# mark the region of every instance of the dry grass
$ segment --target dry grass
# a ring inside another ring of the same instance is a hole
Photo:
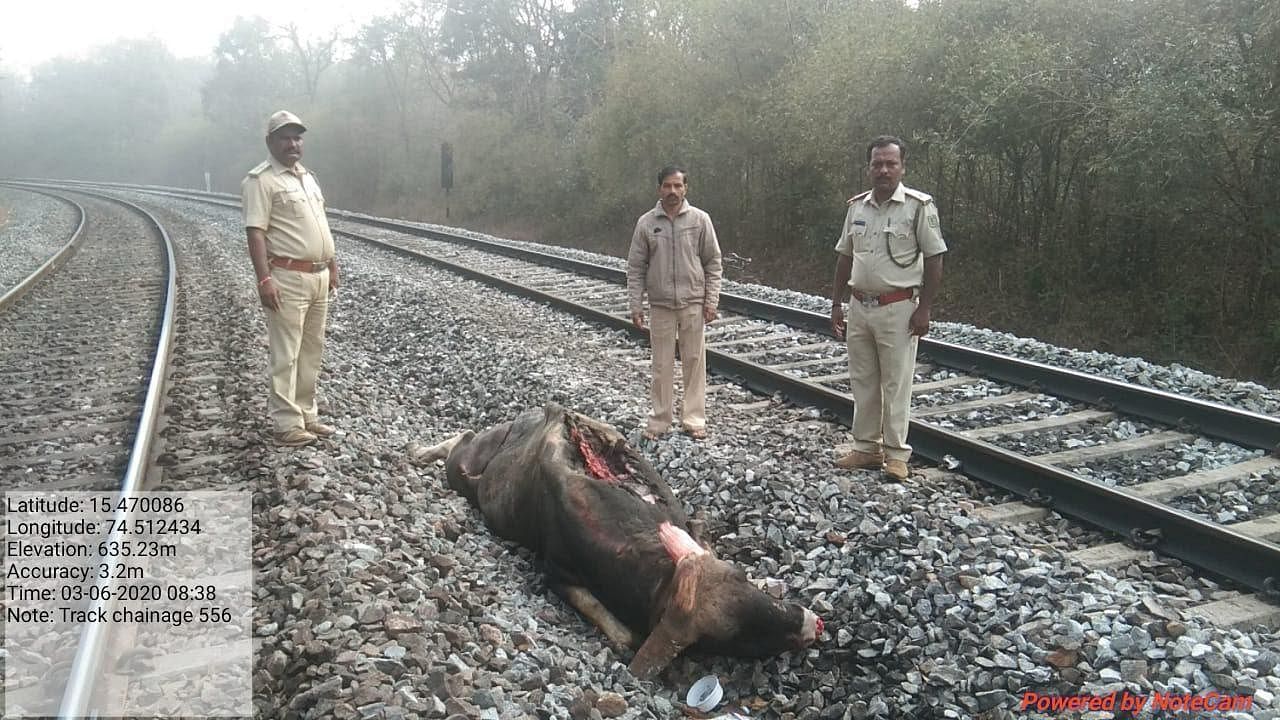
[[[0,228],[3,228],[6,224],[8,220],[9,213],[8,209],[4,207],[0,207]]]

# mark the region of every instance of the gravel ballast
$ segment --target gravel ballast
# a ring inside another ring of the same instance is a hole
[[[33,192],[8,186],[0,186],[0,208],[4,209],[4,222],[0,224],[0,296],[15,286],[38,268],[66,244],[76,228],[77,214],[70,205]]]
[[[240,454],[255,497],[255,703],[261,717],[330,718],[662,718],[682,716],[685,690],[702,675],[716,674],[726,690],[718,713],[745,707],[753,718],[964,718],[1067,717],[1016,710],[1021,693],[1216,692],[1253,697],[1253,710],[1221,717],[1280,718],[1280,640],[1274,632],[1217,629],[1176,611],[1225,591],[1202,579],[1193,592],[1171,585],[1167,561],[1109,574],[1077,567],[1064,557],[1072,542],[1033,545],[1009,529],[977,520],[968,483],[939,474],[886,485],[877,474],[835,469],[833,448],[849,435],[814,411],[750,393],[714,377],[708,403],[710,439],[699,444],[676,432],[649,444],[639,441],[648,402],[648,349],[622,331],[610,330],[380,250],[340,240],[343,286],[332,310],[322,385],[322,418],[341,428],[338,436],[298,451],[267,446],[265,342],[260,347],[262,393],[246,395],[261,413],[261,426],[243,432],[261,447]],[[639,682],[625,669],[631,653],[618,651],[547,588],[531,553],[494,537],[474,510],[445,486],[443,465],[410,462],[409,447],[504,421],[551,400],[613,424],[640,445],[691,513],[704,519],[716,553],[735,560],[772,593],[808,605],[827,621],[827,636],[808,652],[758,661],[702,656],[682,656],[655,682]],[[140,203],[165,207],[207,230],[187,250],[226,270],[217,276],[242,290],[224,312],[249,317],[265,340],[239,218],[223,210],[135,194]],[[1187,390],[1278,409],[1276,391],[1113,358],[1117,374],[1138,372],[1157,384],[1187,377]],[[1005,342],[1001,335],[940,323],[944,340],[972,333],[978,346]],[[1069,353],[1014,339],[1008,343],[1050,362]],[[777,303],[796,296],[757,286],[749,290]],[[1226,491],[1213,510],[1238,504]]]

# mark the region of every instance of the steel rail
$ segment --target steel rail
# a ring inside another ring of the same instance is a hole
[[[1151,550],[1162,552],[1251,588],[1275,600],[1280,598],[1280,547],[1137,496],[1126,490],[1094,482],[1068,471],[916,419],[910,420],[910,434],[914,453],[980,481],[1011,491],[1040,505],[1113,532]],[[742,378],[747,385],[765,392],[781,392],[799,402],[826,410],[846,424],[852,421],[852,398],[848,395],[774,371],[765,366],[708,349],[708,365]]]
[[[927,337],[920,338],[920,350],[938,363],[953,369],[972,372],[1020,386],[1125,413],[1241,445],[1280,454],[1280,418],[1274,417],[1111,379],[959,345]],[[395,221],[365,217],[343,211],[330,211],[344,219],[440,240],[471,245],[478,248],[625,284],[626,272],[618,269],[541,252],[433,230]],[[722,292],[721,306],[729,310],[830,336],[830,316],[819,313]]]
[[[152,365],[148,387],[127,467],[123,476],[119,497],[128,498],[138,492],[150,461],[163,399],[172,348],[176,298],[176,264],[172,241],[162,224],[148,210],[127,201],[104,195],[96,196],[122,205],[143,215],[159,233],[165,251],[168,273],[164,304],[160,316],[161,321],[156,352]],[[59,711],[59,718],[76,718],[88,716],[96,680],[103,676],[99,668],[106,643],[105,623],[85,623]],[[130,505],[118,503],[113,518],[113,530],[105,542],[120,541],[124,538],[119,529],[127,524],[133,514]],[[93,609],[107,613],[114,608],[115,598],[109,600],[95,599]],[[99,578],[97,585],[101,588],[110,587],[112,580]]]
[[[1096,483],[1069,472],[919,420],[910,421],[915,452],[939,464],[953,457],[970,477],[1033,499],[1038,503],[1142,543],[1143,547],[1163,552],[1275,598],[1279,586],[1280,546],[1252,538],[1116,488]],[[1274,448],[1280,441],[1280,420],[1159,391],[925,338],[921,348],[933,358],[962,369],[973,370],[1094,404],[1102,404],[1139,416],[1144,408],[1175,418],[1177,426],[1195,425],[1200,432],[1251,447]],[[795,401],[824,409],[847,425],[853,417],[851,396],[709,348],[708,366],[724,374],[737,376],[748,386],[767,393],[782,392]],[[530,250],[343,211],[330,210],[336,217],[414,235],[472,246],[617,282],[626,277],[622,270]],[[353,233],[343,233],[430,262],[475,279],[585,315],[605,324],[645,336],[629,320],[423,253],[410,251]],[[821,314],[722,293],[723,307],[825,334],[829,329],[829,317]],[[216,204],[238,205],[228,200]]]
[[[969,368],[988,376],[1048,393],[1107,408],[1248,447],[1280,454],[1280,418],[1106,378],[1020,359],[924,337],[923,349],[931,359],[953,368]]]
[[[29,291],[42,279],[62,265],[74,255],[82,241],[82,232],[86,223],[86,214],[84,208],[71,199],[55,194],[28,187],[24,187],[20,189],[54,198],[70,204],[79,214],[79,219],[75,230],[66,244],[51,256],[34,271],[16,285],[0,296],[0,312],[4,311],[14,304]],[[10,187],[21,187],[16,184]]]
[[[1102,485],[1065,470],[1038,462],[1016,453],[919,420],[911,420],[911,436],[915,452],[937,464],[955,465],[954,458],[969,476],[1026,497],[1035,497],[1040,504],[1126,537],[1143,539],[1146,548],[1163,552],[1262,592],[1274,595],[1280,563],[1280,546],[1255,539],[1120,489]],[[750,388],[769,394],[780,391],[794,401],[827,411],[848,426],[852,421],[853,399],[847,394],[772,370],[768,367],[710,348],[706,350],[708,367],[725,375],[734,376]],[[453,262],[346,231],[336,231],[341,234],[375,244],[405,256],[420,259],[462,275],[572,312],[645,338],[649,335],[626,319]]]
[[[1280,454],[1280,418],[1107,378],[947,342],[926,336],[920,339],[920,350],[941,365],[958,370],[971,372],[1039,391],[1124,413],[1251,448]],[[446,242],[466,245],[623,284],[627,277],[624,270],[547,253],[423,227],[408,222],[379,218],[332,208],[328,213],[341,219]],[[830,316],[729,293],[721,293],[721,306],[729,310],[830,336]],[[217,193],[218,203],[239,206],[237,197]],[[161,190],[147,191],[187,198],[191,195]]]
[[[1128,414],[1251,448],[1280,454],[1280,418],[1120,381],[926,337],[920,338],[920,350],[938,363],[953,369],[976,373],[1024,387]],[[340,218],[385,229],[478,248],[623,284],[626,271],[585,261],[428,228],[411,223],[330,208],[329,213]],[[830,334],[830,316],[722,292],[721,306],[733,311],[824,334]],[[185,198],[193,194],[223,198],[218,204],[238,205],[238,199],[231,195],[198,192],[180,193],[155,188],[145,191]]]

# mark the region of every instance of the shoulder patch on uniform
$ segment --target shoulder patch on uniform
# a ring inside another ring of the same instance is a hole
[[[927,213],[927,222],[930,227],[935,228],[939,227],[939,221],[937,213]]]
[[[932,202],[932,196],[926,193],[908,187],[904,187],[903,190],[906,195],[924,203],[928,203]]]
[[[250,177],[256,177],[270,167],[270,161],[264,161],[247,172]]]
[[[871,189],[851,197],[847,201],[847,205],[852,206],[856,202],[870,195]]]

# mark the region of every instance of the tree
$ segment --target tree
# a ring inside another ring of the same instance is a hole
[[[450,222],[621,253],[634,216],[653,203],[653,171],[665,162],[684,162],[691,171],[691,200],[713,213],[726,250],[757,258],[780,284],[829,295],[832,249],[846,198],[866,188],[864,143],[885,131],[906,138],[908,182],[936,195],[951,253],[943,313],[1051,340],[1214,364],[1228,372],[1280,378],[1280,243],[1280,3],[1273,0],[686,0],[406,0],[394,14],[367,22],[354,36],[308,39],[255,18],[237,20],[222,36],[210,66],[177,63],[154,47],[124,45],[81,62],[48,63],[28,82],[0,84],[0,148],[6,173],[190,178],[208,168],[218,188],[233,191],[246,169],[262,159],[262,120],[284,106],[309,117],[308,151],[334,205],[443,221],[444,197],[439,185],[440,144],[451,143],[456,163]]]
[[[294,59],[292,64],[311,103],[316,102],[320,78],[324,71],[334,64],[335,56],[335,47],[338,42],[337,32],[331,32],[327,35],[316,39],[305,39],[301,37],[296,24],[288,24],[282,29]]]

